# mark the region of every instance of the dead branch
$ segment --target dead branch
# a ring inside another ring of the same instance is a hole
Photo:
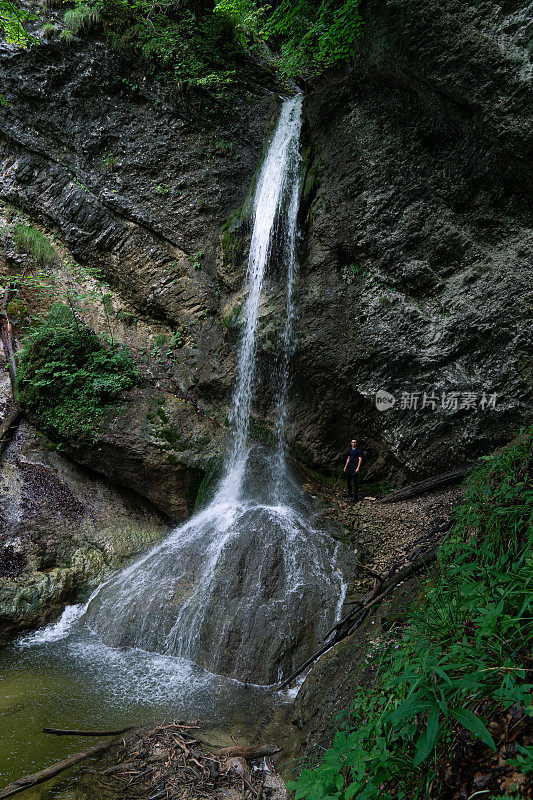
[[[76,736],[94,736],[98,737],[105,736],[118,736],[139,726],[132,726],[134,725],[117,730],[89,731],[85,730],[65,729],[59,729],[48,727],[43,727],[42,732],[59,736],[69,735]]]
[[[105,742],[100,742],[87,750],[76,754],[36,773],[25,776],[10,784],[0,791],[0,800],[10,797],[27,789],[50,779],[78,763],[88,758],[109,748],[114,744],[113,739]]]

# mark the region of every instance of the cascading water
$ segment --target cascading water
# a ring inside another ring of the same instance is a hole
[[[90,631],[94,638],[111,648],[135,648],[168,657],[187,659],[211,671],[256,684],[271,684],[283,677],[308,657],[336,616],[343,598],[343,581],[336,563],[336,546],[330,537],[313,527],[311,511],[296,480],[290,475],[285,458],[285,435],[290,359],[293,347],[294,285],[296,270],[296,238],[301,166],[299,150],[302,98],[298,95],[284,102],[276,129],[259,174],[254,201],[254,222],[246,281],[248,290],[231,418],[234,436],[225,461],[223,476],[209,505],[173,532],[167,540],[96,590],[76,625]],[[281,358],[277,374],[271,377],[276,386],[276,447],[272,449],[249,445],[247,435],[256,379],[255,361],[260,299],[275,231],[282,242],[283,270],[286,276],[285,320],[280,335]]]

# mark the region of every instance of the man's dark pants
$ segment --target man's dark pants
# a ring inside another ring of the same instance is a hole
[[[348,468],[346,475],[348,496],[353,498],[356,503],[358,500],[358,473],[354,471],[350,471]]]

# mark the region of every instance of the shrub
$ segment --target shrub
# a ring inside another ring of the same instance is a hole
[[[27,339],[20,356],[17,383],[18,399],[24,407],[34,412],[45,427],[53,429],[62,435],[92,433],[104,411],[115,403],[121,392],[133,387],[137,374],[136,367],[127,349],[103,343],[92,330],[78,322],[69,308],[57,302],[52,308],[47,317]]]
[[[440,547],[436,574],[423,590],[424,601],[409,613],[402,636],[393,632],[378,650],[374,685],[359,691],[320,766],[303,771],[300,779],[288,785],[296,791],[295,798],[342,800],[380,798],[438,797],[446,765],[453,771],[454,758],[460,759],[461,742],[470,736],[493,750],[497,748],[488,727],[488,719],[503,718],[512,709],[515,721],[533,716],[531,672],[529,668],[533,643],[533,491],[527,474],[532,452],[533,428],[526,433],[520,443],[497,457],[489,458],[468,478],[464,502],[459,509],[451,538]],[[533,772],[533,747],[517,745],[519,756],[507,762],[525,774]]]

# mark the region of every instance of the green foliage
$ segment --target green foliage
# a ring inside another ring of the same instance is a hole
[[[97,24],[100,20],[100,11],[97,4],[91,4],[84,2],[78,2],[74,8],[67,11],[64,16],[64,22],[66,29],[75,35],[82,31],[86,31]]]
[[[33,43],[33,39],[24,27],[24,23],[29,20],[36,18],[29,10],[20,8],[16,3],[9,0],[0,0],[0,26],[2,29],[7,43],[17,45],[23,49],[27,48]]]
[[[39,230],[30,225],[19,223],[14,226],[13,231],[14,241],[16,250],[20,253],[24,252],[32,256],[36,261],[42,265],[54,266],[58,264],[60,260],[59,256],[56,250],[45,235]]]
[[[120,309],[117,313],[117,318],[126,326],[133,326],[137,324],[137,319],[135,315],[131,312],[126,310]]]
[[[300,778],[289,785],[297,798],[341,800],[424,796],[431,783],[433,796],[438,796],[438,763],[454,757],[454,732],[461,728],[493,750],[496,746],[480,709],[495,712],[513,707],[533,717],[532,686],[525,665],[531,658],[533,643],[533,490],[528,479],[528,463],[532,454],[533,428],[518,445],[486,462],[469,477],[463,505],[459,509],[451,538],[439,549],[437,575],[426,585],[422,604],[409,613],[403,635],[393,632],[379,648],[375,687],[360,689],[333,744],[317,768],[304,770]],[[521,747],[513,764],[525,773],[533,771],[532,747]]]
[[[45,23],[41,28],[41,34],[47,39],[51,38],[54,34],[55,34],[56,30],[55,26],[51,23]]]
[[[93,331],[79,322],[68,307],[61,303],[56,303],[51,309],[46,319],[28,336],[20,356],[17,383],[18,400],[26,408],[36,413],[44,427],[55,429],[59,434],[94,434],[95,427],[105,410],[115,403],[121,392],[132,388],[138,373],[127,349],[103,343]]]
[[[236,29],[227,16],[214,10],[212,5],[204,0],[189,0],[183,3],[176,0],[162,0],[156,3],[150,0],[75,0],[75,7],[66,13],[64,19],[66,29],[73,34],[81,33],[98,24],[108,33],[114,45],[132,58],[142,58],[145,62],[145,70],[164,80],[166,85],[177,89],[202,88],[216,94],[233,82],[236,72],[235,68],[245,54]],[[130,84],[137,91],[137,85]]]
[[[354,54],[354,43],[364,24],[359,11],[359,0],[282,0],[267,20],[263,33],[267,38],[278,38],[281,43],[281,53],[280,66],[283,73],[292,77],[297,76],[312,77],[325,69],[346,61]]]
[[[193,255],[191,260],[194,270],[199,270],[201,266],[201,262],[204,256],[204,252],[205,251],[202,250],[198,251]]]
[[[60,38],[63,42],[67,44],[71,44],[74,41],[75,35],[73,31],[69,29],[64,29],[66,30],[61,31]]]
[[[240,77],[248,54],[261,52],[267,40],[277,53],[276,63],[282,76],[313,76],[327,68],[346,61],[353,55],[355,40],[364,24],[359,12],[359,0],[283,0],[278,6],[260,5],[254,0],[222,0],[214,6],[205,0],[160,0],[156,3],[152,0],[75,0],[75,7],[66,12],[64,19],[66,29],[62,34],[63,40],[70,41],[74,35],[87,31],[96,25],[101,25],[111,38],[115,46],[131,57],[144,59],[146,71],[163,80],[166,86],[181,91],[192,89],[204,91],[218,98],[223,98]],[[136,92],[138,86],[124,79]]]
[[[112,155],[113,154],[109,154],[101,161],[101,168],[104,173],[108,173],[113,172],[116,168],[118,160],[117,157]]]

